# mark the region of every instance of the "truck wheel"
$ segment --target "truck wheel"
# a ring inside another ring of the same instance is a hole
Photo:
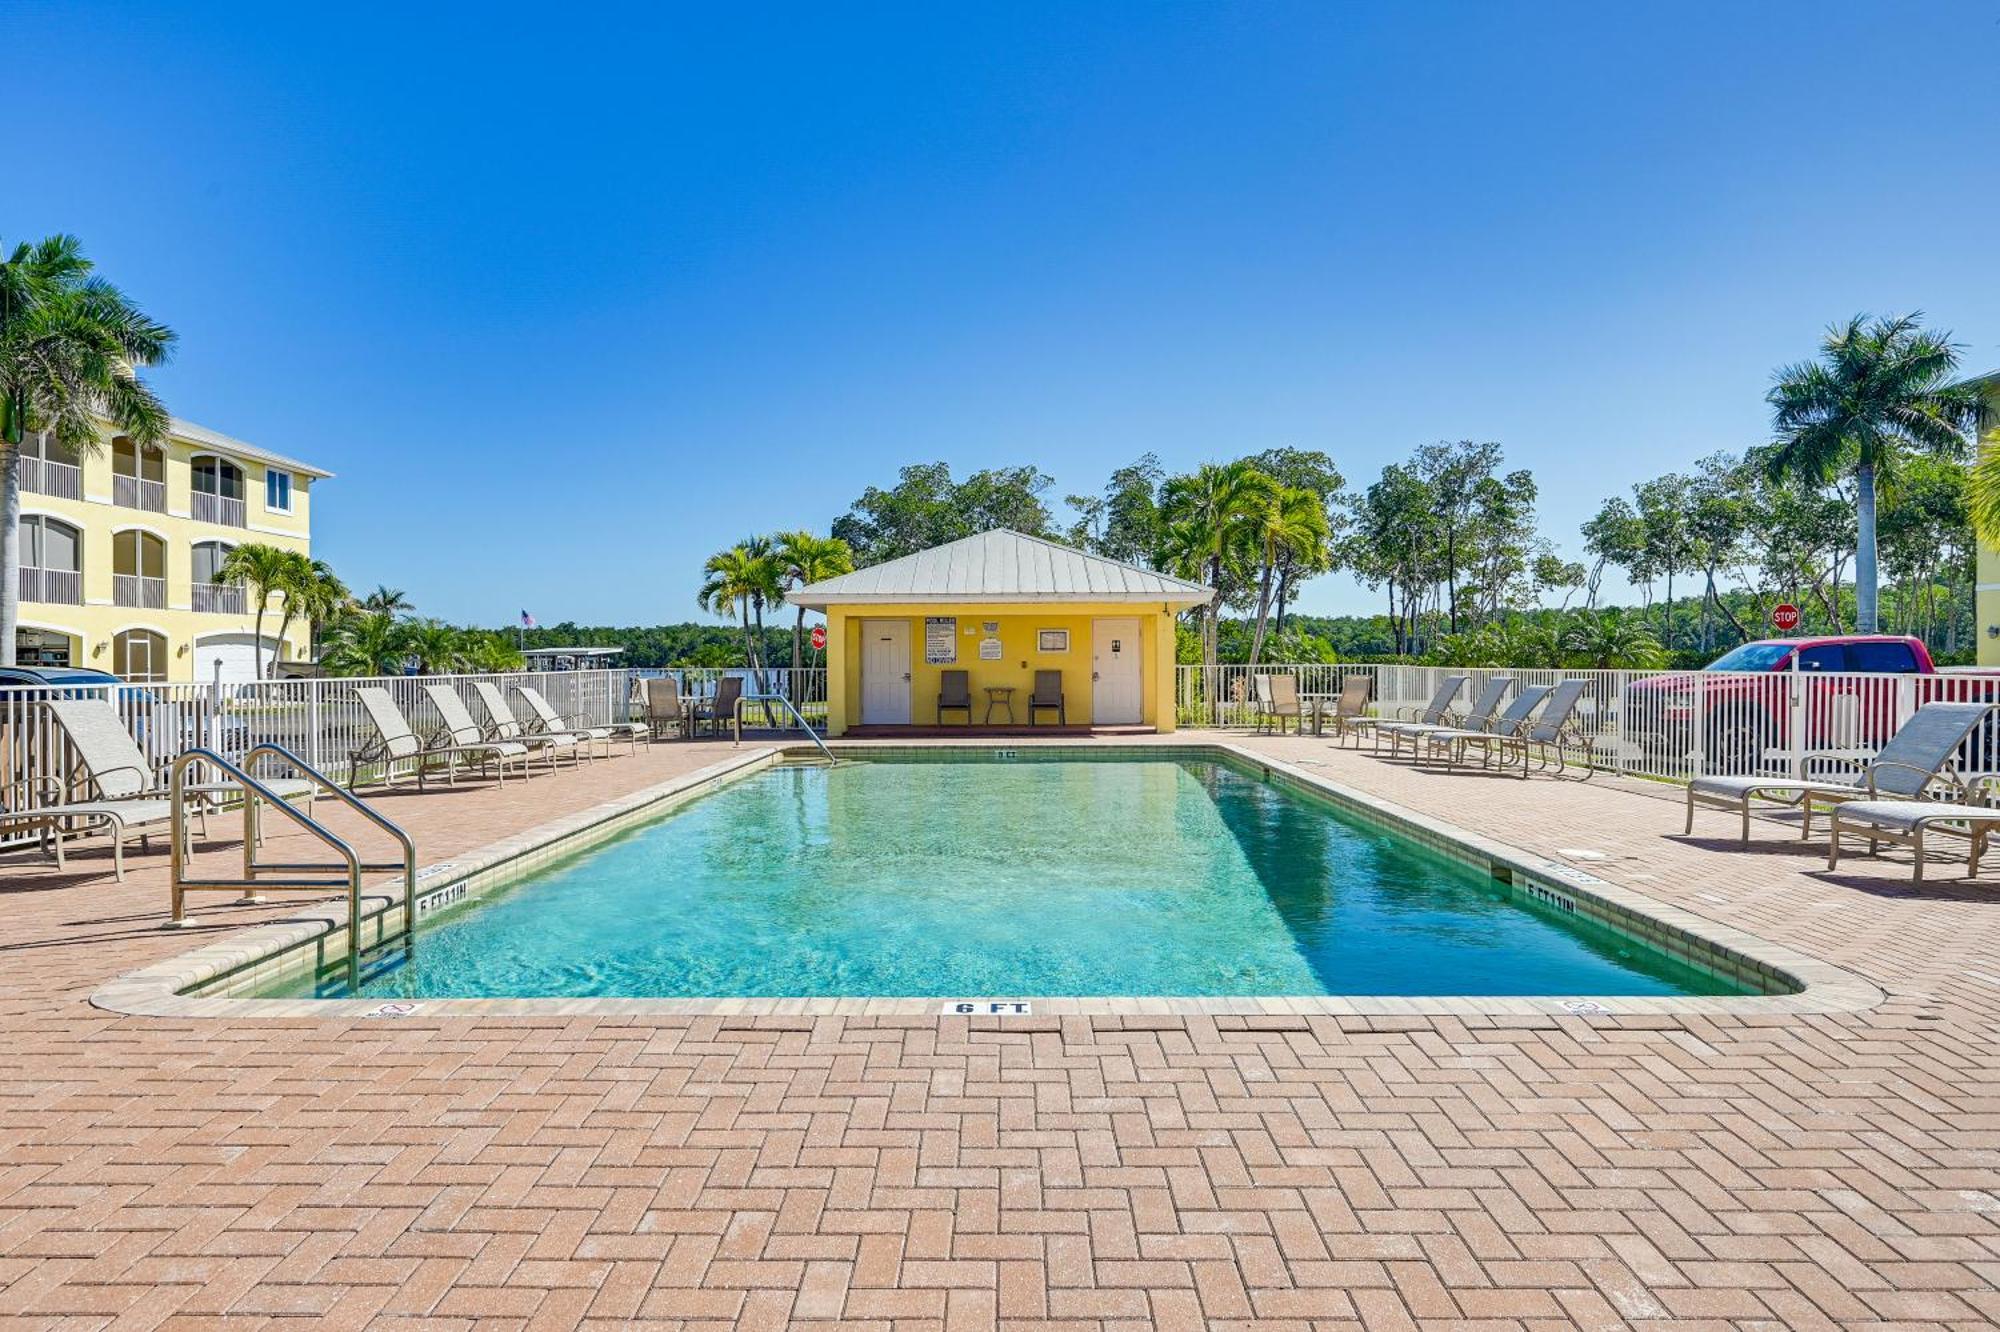
[[[1753,714],[1742,708],[1731,708],[1716,714],[1708,725],[1706,738],[1709,748],[1706,757],[1706,769],[1708,773],[1735,776],[1755,774],[1760,762],[1759,734]]]

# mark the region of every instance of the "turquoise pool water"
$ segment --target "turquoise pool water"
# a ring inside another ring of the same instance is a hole
[[[1533,906],[1490,877],[1322,803],[1303,798],[1228,765],[1203,759],[881,761],[772,769],[733,783],[650,825],[432,922],[360,988],[368,996],[742,996],[1621,995],[1741,993],[1735,987],[1600,927]],[[279,994],[346,994],[337,981],[302,981]]]

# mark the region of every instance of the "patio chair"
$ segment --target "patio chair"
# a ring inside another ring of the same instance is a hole
[[[692,705],[690,717],[694,733],[698,734],[703,721],[708,722],[711,734],[720,736],[724,721],[733,722],[743,689],[742,676],[725,676],[719,681],[714,695],[706,699],[696,700]]]
[[[1257,678],[1268,683],[1268,696],[1266,704],[1259,718],[1259,730],[1275,728],[1282,735],[1287,719],[1295,722],[1295,729],[1302,727],[1303,711],[1295,675],[1283,674]]]
[[[573,766],[579,765],[584,757],[595,757],[588,744],[589,738],[577,732],[526,732],[496,684],[477,680],[472,687],[489,719],[483,730],[483,738],[498,741],[511,741],[525,744],[532,754],[544,754],[553,770],[557,757],[568,752]]]
[[[1447,767],[1454,767],[1464,759],[1466,750],[1477,747],[1481,752],[1481,767],[1489,766],[1501,741],[1521,737],[1530,723],[1531,716],[1552,691],[1548,686],[1526,686],[1519,691],[1503,712],[1487,719],[1482,726],[1429,731],[1417,736],[1415,756],[1420,764],[1428,756],[1443,756]]]
[[[1572,723],[1578,705],[1590,682],[1582,677],[1560,681],[1550,693],[1537,719],[1516,738],[1503,737],[1498,741],[1503,766],[1514,753],[1521,759],[1523,778],[1529,776],[1531,760],[1535,771],[1549,771],[1553,759],[1554,775],[1560,776],[1566,770],[1566,755],[1569,750],[1588,751],[1588,744]],[[1589,780],[1596,772],[1595,766],[1586,759],[1581,780]]]
[[[636,752],[637,738],[648,729],[645,723],[633,722],[592,723],[559,714],[535,686],[515,685],[515,692],[526,702],[535,717],[525,728],[529,734],[575,733],[604,744],[607,754],[611,741],[622,738],[627,741],[629,750]]]
[[[671,675],[648,678],[643,681],[644,691],[645,721],[651,739],[660,739],[667,731],[685,728],[687,717],[682,703],[677,679]]]
[[[1912,884],[1923,883],[1926,834],[1942,832],[1965,838],[1968,843],[1967,878],[1975,878],[1990,835],[2000,823],[2000,809],[1988,804],[1916,799],[1896,800],[1847,800],[1835,806],[1831,813],[1828,871],[1838,867],[1843,832],[1866,836],[1871,856],[1877,853],[1881,842],[1911,847],[1913,854]],[[2000,783],[2000,778],[1988,774],[1972,783],[1974,789]]]
[[[1373,676],[1363,674],[1343,676],[1340,695],[1334,700],[1331,716],[1336,741],[1343,739],[1352,732],[1358,744],[1360,726],[1355,724],[1363,719],[1373,684]]]
[[[348,787],[359,786],[362,767],[381,765],[380,782],[387,785],[394,762],[414,760],[420,790],[425,789],[434,768],[440,768],[448,786],[454,785],[461,759],[485,769],[496,771],[501,781],[505,780],[504,742],[488,742],[476,740],[477,728],[473,727],[476,742],[463,745],[453,742],[445,731],[420,738],[387,689],[380,686],[359,686],[354,690],[376,735],[349,753]],[[525,747],[514,743],[511,747],[525,757]]]
[[[533,752],[525,741],[493,739],[474,720],[454,686],[438,683],[424,685],[424,691],[442,722],[442,734],[452,746],[469,753],[479,746],[486,746],[490,754],[487,764],[503,778],[508,767],[519,767],[525,777]]]
[[[1381,738],[1386,735],[1390,742],[1390,757],[1396,757],[1404,743],[1410,744],[1413,758],[1417,755],[1419,740],[1428,733],[1442,730],[1483,731],[1514,682],[1511,676],[1495,675],[1489,677],[1470,711],[1454,720],[1448,712],[1437,722],[1401,722],[1377,726],[1378,752]]]
[[[1732,810],[1740,816],[1742,843],[1749,843],[1752,802],[1758,799],[1802,809],[1800,839],[1808,838],[1813,803],[1834,805],[1852,801],[1916,802],[1937,782],[1962,795],[1965,787],[1944,769],[1976,726],[1993,710],[1985,703],[1928,703],[1917,710],[1863,768],[1857,778],[1848,780],[1721,775],[1696,776],[1687,787],[1684,835],[1691,835],[1697,804]],[[1808,755],[1807,760],[1853,761],[1839,755]]]
[[[960,710],[964,712],[966,723],[969,727],[972,706],[968,671],[961,669],[948,669],[940,672],[940,691],[937,703],[938,723],[942,726],[945,712],[949,710]]]
[[[1053,710],[1057,713],[1059,725],[1067,726],[1062,679],[1062,672],[1058,670],[1037,670],[1034,674],[1033,688],[1028,702],[1029,726],[1033,726],[1036,712]]]
[[[1256,674],[1250,677],[1250,696],[1251,724],[1259,731],[1264,730],[1264,719],[1271,703],[1271,677],[1267,674]]]
[[[1356,741],[1358,746],[1360,732],[1365,730],[1374,734],[1376,752],[1380,751],[1383,727],[1404,724],[1414,721],[1430,724],[1441,724],[1448,713],[1451,705],[1470,677],[1463,675],[1450,675],[1442,680],[1429,703],[1419,710],[1400,709],[1397,718],[1382,717],[1357,717],[1349,723],[1357,732]]]

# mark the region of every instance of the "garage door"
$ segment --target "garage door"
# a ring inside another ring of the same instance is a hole
[[[244,633],[216,635],[199,640],[194,646],[194,679],[200,683],[208,683],[216,678],[218,667],[223,684],[249,683],[257,679],[259,647],[255,635]],[[267,661],[274,641],[268,637],[263,640],[262,653]]]

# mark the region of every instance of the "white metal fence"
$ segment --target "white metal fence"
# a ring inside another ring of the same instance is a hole
[[[1373,712],[1382,716],[1425,708],[1449,676],[1466,677],[1451,707],[1460,714],[1469,709],[1491,676],[1508,675],[1518,688],[1579,678],[1588,682],[1571,724],[1575,746],[1571,761],[1636,775],[1681,780],[1703,773],[1822,775],[1859,767],[1921,706],[1932,701],[2000,703],[2000,672],[1954,671],[1931,675],[1841,672],[1610,671],[1372,665],[1269,665],[1256,668],[1183,666],[1178,669],[1177,712],[1181,726],[1252,726],[1258,722],[1256,675],[1292,674],[1302,694],[1336,694],[1347,675],[1370,677]],[[1973,732],[1956,759],[1962,776],[2000,771],[2000,714]]]

